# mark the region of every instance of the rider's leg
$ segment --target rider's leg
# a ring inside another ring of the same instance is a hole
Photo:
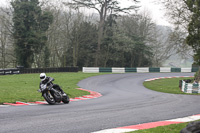
[[[65,95],[67,94],[62,90],[60,86],[55,84],[54,87],[60,91],[61,91],[62,94]]]

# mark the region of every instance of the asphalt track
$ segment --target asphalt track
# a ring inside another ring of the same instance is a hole
[[[176,76],[193,76],[195,73],[127,73],[125,74],[112,74],[97,76],[85,79],[79,82],[78,85],[83,88],[101,93],[103,96],[99,98],[74,102],[67,105],[62,104],[56,105],[19,106],[15,107],[11,106],[6,108],[0,108],[0,133],[37,133],[41,132],[56,133],[88,133],[101,130],[138,124],[159,121],[184,117],[193,115],[200,114],[200,108],[199,104],[200,100],[200,96],[192,95],[180,95],[156,92],[143,87],[143,81],[150,78]]]

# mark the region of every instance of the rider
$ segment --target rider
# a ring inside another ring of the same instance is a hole
[[[51,77],[47,77],[45,73],[41,73],[40,76],[41,81],[39,87],[40,89],[38,91],[42,92],[41,91],[41,86],[42,84],[46,84],[50,81],[51,82],[55,80]],[[66,96],[65,92],[57,85],[55,83],[54,86],[52,86],[60,90],[63,96]]]

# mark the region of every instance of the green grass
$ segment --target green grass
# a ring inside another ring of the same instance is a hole
[[[166,93],[181,94],[185,94],[187,93],[182,92],[179,87],[179,80],[186,79],[190,79],[188,78],[173,78],[169,79],[160,79],[151,81],[147,81],[142,84],[147,88],[152,90]]]
[[[20,74],[18,75],[4,75],[0,76],[0,104],[7,102],[12,103],[17,102],[15,101],[30,102],[41,100],[45,100],[40,96],[42,95],[36,91],[39,89],[39,85],[40,81],[39,74]],[[91,76],[100,75],[100,73],[95,73],[97,74],[91,73],[85,73],[79,72],[77,73],[47,73],[47,76],[53,77],[55,80],[53,83],[60,85],[63,90],[72,98],[84,95],[88,95],[90,93],[89,92],[78,90],[74,88],[78,88],[77,83],[81,80]]]
[[[179,124],[174,124],[165,126],[161,126],[154,128],[142,130],[139,130],[131,132],[129,133],[180,133],[180,131],[184,128],[185,128],[188,123],[183,123]]]

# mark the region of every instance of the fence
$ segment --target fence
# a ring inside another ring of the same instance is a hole
[[[44,73],[55,72],[78,72],[78,67],[62,67],[60,68],[20,68],[20,73],[39,73],[46,72]]]
[[[155,68],[153,67],[142,67],[128,68],[124,67],[126,68],[121,67],[121,68],[112,67],[108,68],[100,67],[83,67],[83,70],[82,71],[86,73],[94,73],[105,72],[118,73],[133,72],[142,72],[140,73],[145,72],[194,72],[198,71],[199,68],[198,67],[188,68],[178,68],[162,67]]]
[[[5,69],[1,69],[0,71],[0,75],[4,75],[17,74],[32,73],[39,73],[46,72],[44,73],[57,72],[78,72],[78,67],[69,67],[53,68],[28,68],[18,67],[20,68]]]
[[[0,75],[6,75],[15,74],[19,74],[20,73],[19,69],[1,69],[0,71]]]

